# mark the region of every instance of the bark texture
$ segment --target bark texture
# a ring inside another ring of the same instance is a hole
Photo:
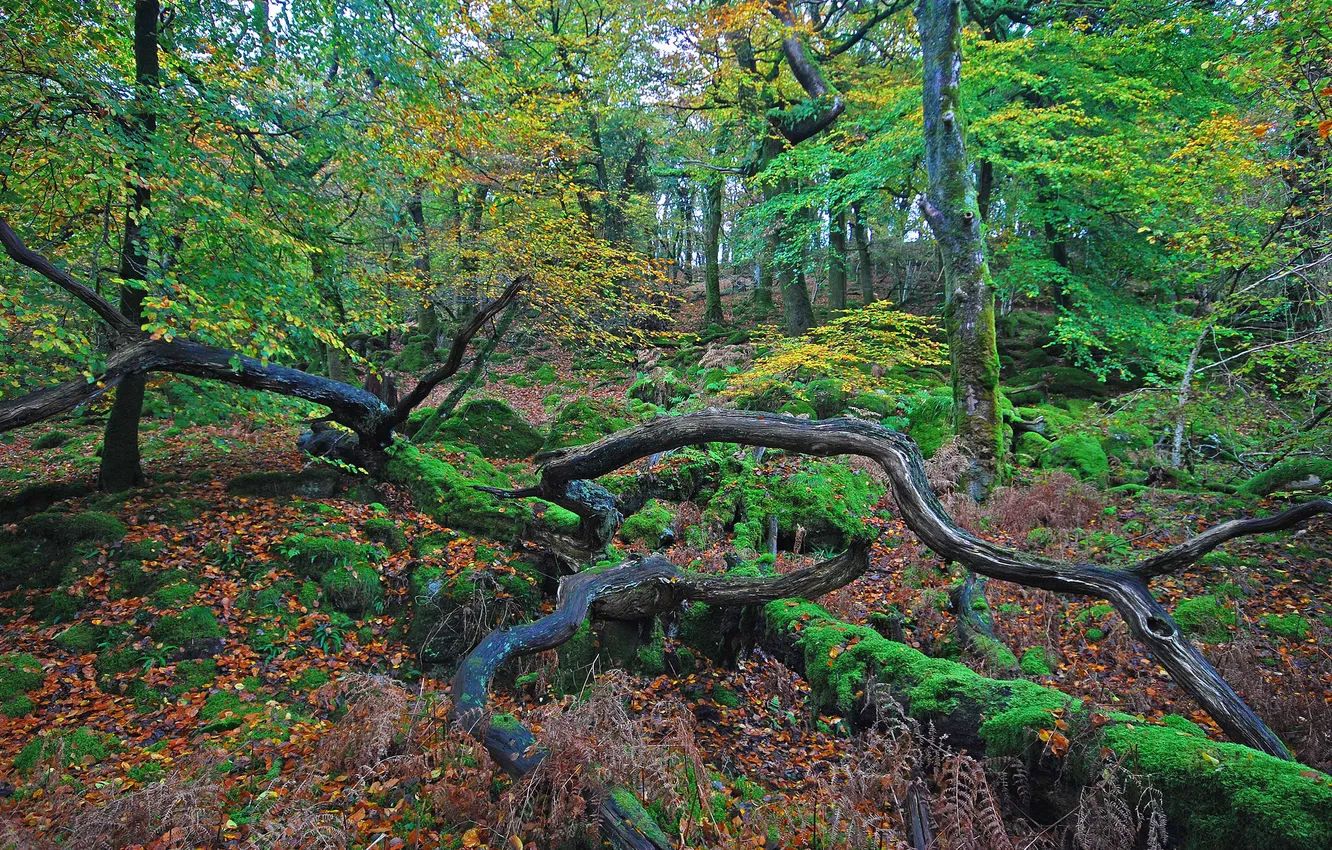
[[[964,453],[973,461],[962,481],[973,498],[982,499],[1002,472],[1003,440],[999,408],[999,365],[995,335],[994,294],[985,255],[983,226],[965,144],[966,126],[962,110],[961,85],[960,3],[955,0],[921,0],[916,10],[923,58],[924,143],[929,188],[921,207],[941,250],[946,287],[945,320],[949,344],[954,395],[955,430]]]

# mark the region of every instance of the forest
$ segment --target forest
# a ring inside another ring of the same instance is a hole
[[[0,850],[228,848],[583,850],[1329,850],[1332,830],[1332,0],[0,0]]]

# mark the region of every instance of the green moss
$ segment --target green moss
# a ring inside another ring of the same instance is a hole
[[[544,505],[544,510],[541,514],[541,520],[561,534],[572,536],[577,534],[581,526],[581,518],[575,513],[557,505],[539,500],[533,500]]]
[[[15,531],[7,533],[0,532],[0,588],[24,587],[43,588],[55,586],[68,577],[92,544],[113,542],[123,537],[126,532],[125,526],[112,515],[96,511],[79,513],[44,512],[33,515],[19,523]]]
[[[611,792],[611,796],[617,808],[629,825],[652,844],[659,847],[673,847],[673,843],[639,801],[633,793],[622,787],[614,787]]]
[[[435,566],[418,567],[410,576],[409,587],[412,612],[407,641],[428,664],[453,664],[474,646],[480,635],[460,628],[459,623],[469,621],[484,613],[489,624],[481,633],[499,624],[499,617],[507,611],[509,623],[535,616],[540,608],[540,577],[534,565],[519,560],[513,564],[454,572]]]
[[[107,650],[100,654],[94,663],[94,669],[103,676],[114,676],[139,669],[144,664],[145,655],[137,649],[127,648],[119,650]]]
[[[84,727],[66,733],[40,736],[29,742],[14,760],[14,767],[22,773],[29,773],[41,762],[60,755],[63,766],[67,767],[102,762],[118,748],[113,738]]]
[[[1222,603],[1214,594],[1181,601],[1176,607],[1173,616],[1175,620],[1184,631],[1208,642],[1223,642],[1229,638],[1228,627],[1235,626],[1237,618],[1233,609]]]
[[[1241,492],[1247,495],[1256,496],[1266,495],[1276,490],[1307,483],[1310,488],[1326,485],[1332,481],[1332,459],[1304,457],[1281,462],[1251,478],[1240,487]]]
[[[660,619],[654,618],[652,633],[650,642],[637,650],[636,666],[642,673],[653,676],[661,675],[666,672],[664,644],[665,640],[665,634]]]
[[[560,693],[578,693],[588,681],[590,670],[597,656],[597,642],[589,620],[584,620],[572,637],[557,648],[558,663],[555,687]]]
[[[1020,465],[1028,467],[1035,467],[1043,455],[1049,450],[1053,443],[1043,435],[1033,432],[1022,432],[1014,444],[1015,459]]]
[[[274,498],[297,496],[305,498],[328,498],[337,491],[341,476],[339,470],[326,466],[316,466],[299,472],[255,472],[242,474],[230,480],[227,485],[227,492],[236,495]]]
[[[739,698],[734,691],[725,685],[719,683],[713,686],[711,693],[713,701],[724,707],[735,708],[739,706],[740,702]]]
[[[104,626],[81,623],[75,623],[54,638],[54,642],[62,649],[72,654],[81,655],[95,652],[108,638],[110,630]]]
[[[679,622],[679,639],[684,645],[708,658],[719,660],[722,656],[726,637],[722,618],[724,609],[704,603],[694,602],[681,612]]]
[[[1303,617],[1295,614],[1287,615],[1268,614],[1260,618],[1260,622],[1264,628],[1273,634],[1288,640],[1302,640],[1308,635],[1310,627],[1309,621]]]
[[[62,590],[57,590],[45,595],[36,601],[33,607],[33,615],[36,619],[46,622],[67,622],[73,619],[81,609],[83,605],[83,599],[72,595]]]
[[[330,681],[330,675],[327,671],[307,666],[292,682],[293,689],[304,691],[309,691],[317,689]]]
[[[1099,441],[1088,434],[1069,434],[1061,437],[1053,443],[1042,458],[1042,465],[1047,468],[1060,467],[1068,469],[1083,479],[1099,479],[1107,473],[1109,468],[1108,459]]]
[[[330,569],[323,575],[321,585],[325,597],[337,610],[359,616],[370,610],[383,599],[383,593],[378,573],[368,565],[347,565]]]
[[[1085,634],[1086,640],[1093,643],[1100,641],[1104,638],[1104,631],[1100,628],[1094,627],[1088,629]]]
[[[1019,665],[1022,672],[1029,676],[1037,677],[1051,675],[1052,669],[1048,655],[1043,647],[1032,647],[1024,652]]]
[[[509,481],[478,457],[475,462],[466,460],[474,477],[466,477],[454,464],[423,454],[413,446],[400,446],[394,453],[386,469],[387,478],[392,482],[407,487],[412,493],[417,507],[443,526],[465,530],[504,542],[515,541],[523,524],[531,518],[531,511],[527,506],[504,501],[476,489],[477,484],[507,488]]]
[[[71,439],[71,435],[66,432],[55,430],[46,433],[34,440],[31,445],[34,450],[45,450],[57,448],[64,445]]]
[[[474,445],[485,457],[512,459],[531,457],[541,448],[544,440],[542,434],[502,400],[486,398],[470,401],[460,407],[430,437],[430,441]]]
[[[99,542],[113,542],[123,538],[127,530],[120,520],[109,514],[96,511],[68,514],[50,512],[34,515],[20,525],[20,534],[60,543]]]
[[[173,695],[179,696],[191,691],[198,690],[210,686],[217,676],[217,662],[211,658],[203,660],[190,660],[179,662],[176,666],[175,672],[179,681],[169,689]]]
[[[673,511],[664,503],[655,499],[649,501],[644,507],[626,519],[620,529],[620,536],[629,542],[643,544],[653,548],[659,546],[666,531],[674,521]]]
[[[611,400],[598,400],[584,397],[579,398],[562,408],[551,427],[544,446],[546,450],[584,444],[628,427],[632,424],[626,409]]]
[[[237,717],[242,716],[245,712],[245,705],[237,693],[230,690],[213,693],[205,701],[199,712],[199,717],[207,721],[217,720],[227,713]]]
[[[386,547],[390,552],[400,552],[408,549],[408,541],[406,535],[394,520],[384,517],[377,517],[366,520],[363,530],[367,538]]]
[[[298,574],[308,578],[318,578],[334,567],[350,565],[354,566],[377,562],[385,556],[384,550],[378,546],[359,543],[345,539],[296,533],[275,547]]]
[[[151,637],[155,642],[171,646],[184,647],[196,642],[221,638],[223,631],[213,611],[209,608],[202,606],[193,606],[178,614],[170,614],[163,616],[151,629]]]
[[[41,662],[34,656],[23,654],[0,655],[0,708],[7,716],[16,717],[29,713],[33,707],[32,700],[24,695],[41,688],[44,680],[44,674]]]
[[[118,559],[122,561],[149,561],[156,560],[165,550],[165,545],[159,541],[151,539],[144,539],[136,541],[127,542],[122,545],[118,554]]]
[[[190,601],[198,592],[200,588],[196,585],[189,582],[177,582],[161,588],[154,592],[152,596],[153,603],[156,607],[166,609],[175,609]]]
[[[932,456],[944,442],[952,436],[953,394],[950,386],[936,387],[909,400],[908,406],[906,431],[919,446],[923,455],[928,458]]]
[[[1172,833],[1182,836],[1178,846],[1187,850],[1229,850],[1241,847],[1253,847],[1310,850],[1332,846],[1332,778],[1294,762],[1280,760],[1239,745],[1211,741],[1205,737],[1164,726],[1117,724],[1104,728],[1102,742],[1129,760],[1129,765],[1162,792]]]

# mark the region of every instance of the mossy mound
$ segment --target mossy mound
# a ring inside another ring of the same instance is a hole
[[[257,472],[245,473],[230,480],[227,485],[227,492],[235,495],[277,498],[294,496],[314,499],[331,497],[337,492],[341,476],[338,470],[325,466],[317,466],[297,472]]]
[[[511,564],[497,563],[458,572],[435,566],[418,567],[410,577],[411,620],[406,639],[425,664],[454,666],[485,634],[502,623],[524,622],[540,615],[541,591],[541,576],[534,566],[520,560]]]
[[[1083,369],[1067,366],[1042,366],[1024,370],[1014,375],[1006,384],[1017,388],[1040,384],[1052,395],[1083,399],[1100,397],[1107,394],[1108,388],[1095,374]],[[1020,401],[1015,398],[1015,402],[1027,402],[1025,397]]]
[[[1229,639],[1229,628],[1236,624],[1237,618],[1235,611],[1212,594],[1182,601],[1177,605],[1173,613],[1173,617],[1179,626],[1186,632],[1208,642],[1215,643],[1223,642]]]
[[[1302,640],[1310,633],[1310,622],[1305,618],[1296,614],[1285,615],[1269,614],[1260,618],[1261,625],[1272,634],[1287,640]]]
[[[366,520],[363,526],[363,530],[367,538],[376,543],[380,544],[392,552],[399,552],[408,549],[408,540],[406,535],[395,521],[386,517],[376,517]]]
[[[14,767],[21,773],[28,774],[40,764],[51,759],[59,758],[61,765],[66,768],[103,761],[118,749],[115,738],[83,727],[60,734],[40,735],[28,743],[13,760]]]
[[[458,462],[466,467],[467,475],[453,463],[424,454],[416,446],[398,446],[386,469],[387,478],[392,482],[407,487],[411,492],[417,508],[428,514],[440,525],[464,530],[504,542],[516,540],[523,524],[531,518],[531,508],[518,503],[502,501],[494,496],[476,489],[478,484],[496,487],[508,487],[511,483],[491,465],[478,456],[466,452]]]
[[[1051,675],[1052,665],[1047,653],[1043,647],[1032,647],[1024,652],[1018,666],[1025,675],[1036,677]]]
[[[360,616],[372,609],[383,599],[383,592],[378,574],[371,566],[347,564],[343,566],[334,567],[323,574],[321,585],[324,596],[335,609],[351,615]]]
[[[276,546],[277,552],[284,557],[298,575],[312,579],[321,578],[328,570],[342,566],[375,563],[384,558],[386,552],[379,546],[359,543],[346,539],[297,533]]]
[[[884,489],[865,471],[834,460],[803,460],[799,466],[773,474],[755,473],[743,474],[721,489],[708,508],[709,514],[727,510],[727,495],[734,494],[738,518],[734,525],[734,542],[737,547],[759,550],[768,530],[766,524],[769,517],[776,516],[779,548],[792,548],[797,535],[804,533],[803,549],[846,547],[850,540],[868,535],[867,520]]]
[[[1332,459],[1314,458],[1297,458],[1279,463],[1255,476],[1240,486],[1241,493],[1252,496],[1263,496],[1282,489],[1315,489],[1332,484]]]
[[[483,456],[490,458],[517,459],[530,457],[540,450],[544,441],[543,435],[501,399],[476,399],[463,405],[440,426],[431,438],[432,442],[454,443],[475,446]]]
[[[12,718],[28,714],[35,706],[27,694],[40,689],[45,679],[41,661],[33,656],[25,654],[0,655],[0,713]]]
[[[562,408],[551,427],[543,448],[547,450],[585,444],[628,427],[632,424],[629,411],[613,401],[584,398],[579,398]]]
[[[1066,468],[1083,480],[1096,480],[1101,478],[1109,471],[1109,463],[1105,451],[1097,439],[1087,434],[1067,434],[1054,441],[1041,458],[1042,466],[1046,468]]]
[[[22,521],[14,532],[0,535],[0,591],[22,586],[38,588],[51,587],[68,577],[68,573],[91,547],[97,544],[114,542],[124,537],[127,528],[120,520],[109,514],[96,511],[79,513],[44,512],[33,515]]]
[[[107,642],[111,635],[111,631],[107,626],[85,623],[76,623],[54,637],[54,642],[63,650],[74,655],[82,655],[92,653],[98,650],[101,645]]]
[[[86,495],[94,490],[90,484],[69,482],[71,483],[47,483],[30,486],[8,496],[0,497],[0,524],[8,524],[49,509],[58,502]]]
[[[655,548],[663,544],[668,538],[673,540],[675,535],[671,530],[674,517],[672,510],[663,502],[654,499],[649,501],[644,507],[626,519],[620,529],[620,537],[629,542],[638,543]]]
[[[223,631],[212,609],[202,606],[192,606],[177,614],[169,614],[162,617],[152,628],[150,634],[154,642],[178,648],[188,656],[203,654],[212,654],[220,648]]]
[[[1040,459],[1053,445],[1051,441],[1041,434],[1033,432],[1024,432],[1019,435],[1014,444],[1014,454],[1016,462],[1021,466],[1034,467],[1038,464]]]
[[[408,338],[404,345],[402,350],[393,362],[396,369],[413,374],[418,374],[435,361],[436,357],[434,338],[427,334],[417,334]]]

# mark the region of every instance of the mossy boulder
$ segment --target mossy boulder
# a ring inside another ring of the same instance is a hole
[[[534,566],[522,560],[511,563],[492,562],[469,569],[455,570],[438,566],[419,566],[410,577],[411,618],[406,640],[426,665],[453,666],[491,630],[503,623],[511,624],[528,620],[540,615],[541,576]]]
[[[33,515],[22,521],[13,533],[0,533],[0,592],[22,586],[37,588],[51,587],[68,577],[68,573],[95,544],[116,542],[125,536],[127,527],[111,514],[95,511],[78,513],[43,512]]]
[[[55,644],[66,652],[76,655],[82,655],[95,652],[110,637],[111,631],[107,626],[85,623],[76,623],[54,637]]]
[[[633,425],[628,409],[610,400],[579,398],[562,408],[553,423],[545,441],[544,449],[548,450],[584,444]]]
[[[9,717],[17,717],[27,714],[34,708],[34,704],[28,694],[41,688],[44,680],[44,673],[41,661],[33,656],[25,654],[0,655],[0,712]]]
[[[502,400],[486,398],[469,401],[463,405],[441,424],[431,437],[431,441],[475,446],[483,456],[488,458],[517,459],[530,457],[540,450],[544,441],[542,434]]]
[[[408,542],[407,537],[396,521],[386,517],[376,517],[366,520],[362,528],[367,538],[374,542],[382,545],[391,552],[400,552],[408,549]]]
[[[362,564],[348,564],[332,568],[323,574],[321,585],[324,596],[335,609],[351,615],[360,616],[371,609],[383,599],[383,591],[378,573],[370,566]]]
[[[1053,443],[1043,435],[1033,432],[1024,432],[1019,434],[1014,444],[1014,453],[1016,462],[1021,466],[1034,467],[1038,464],[1041,457],[1049,450]]]
[[[1279,490],[1308,489],[1317,489],[1332,484],[1332,459],[1307,457],[1283,461],[1260,473],[1242,484],[1240,488],[1242,493],[1252,496],[1263,496]]]
[[[1042,366],[1025,370],[1016,374],[1006,383],[1010,386],[1020,388],[1038,384],[1042,385],[1050,395],[1083,399],[1100,397],[1107,394],[1108,388],[1095,374],[1083,369],[1067,366]],[[1024,397],[1020,401],[1025,402],[1029,400]]]
[[[227,492],[236,495],[274,498],[295,497],[315,499],[332,497],[338,490],[341,474],[338,470],[327,466],[316,466],[297,472],[254,472],[242,474],[231,479],[227,485]]]
[[[386,556],[381,547],[340,538],[297,533],[276,544],[276,550],[291,566],[299,576],[314,579],[321,578],[329,570],[337,567],[350,565],[354,566],[378,562]]]
[[[1053,442],[1041,458],[1042,466],[1046,468],[1066,468],[1083,480],[1096,480],[1101,478],[1109,471],[1109,463],[1106,454],[1099,441],[1089,434],[1075,433],[1062,436]]]
[[[429,335],[414,335],[408,339],[399,355],[393,361],[395,368],[401,371],[413,374],[418,374],[435,361],[435,352],[434,339]]]
[[[869,533],[866,521],[885,490],[865,471],[837,460],[804,459],[798,466],[784,468],[774,473],[743,473],[722,486],[709,504],[707,514],[734,512],[738,517],[733,527],[735,545],[742,549],[759,550],[766,535],[768,518],[776,516],[779,548],[791,549],[798,534],[804,534],[803,548],[807,551],[818,548],[840,548]]]
[[[1032,647],[1024,652],[1018,666],[1024,674],[1035,677],[1048,676],[1052,671],[1052,666],[1047,651],[1042,647]]]
[[[428,455],[413,446],[400,446],[394,453],[386,469],[386,475],[391,482],[407,487],[411,491],[417,508],[445,527],[464,530],[504,542],[515,542],[524,523],[531,519],[531,509],[525,505],[501,500],[477,489],[477,485],[506,488],[512,483],[482,458],[463,453],[457,464]]]
[[[169,614],[162,617],[152,628],[150,634],[154,642],[179,649],[184,657],[196,657],[215,654],[220,651],[223,631],[212,609],[204,606],[192,606],[177,614]]]
[[[642,544],[652,548],[656,548],[674,540],[675,534],[672,528],[675,513],[664,503],[655,499],[649,501],[638,511],[627,518],[621,527],[619,533],[622,538],[629,542]]]

